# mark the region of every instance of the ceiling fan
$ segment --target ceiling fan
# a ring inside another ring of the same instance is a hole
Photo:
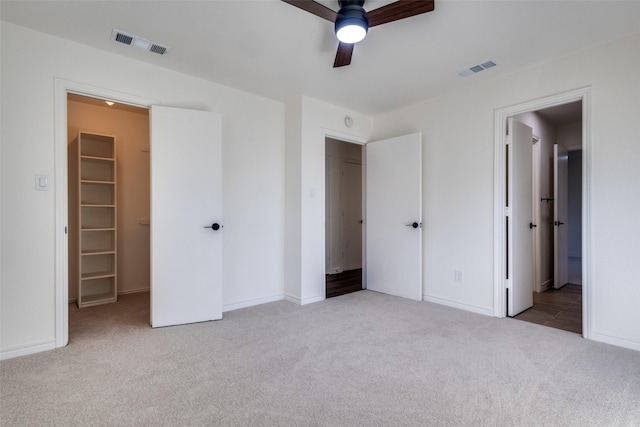
[[[337,12],[313,0],[281,0],[287,3],[334,23],[336,36],[340,40],[333,68],[350,65],[354,44],[363,39],[366,35],[368,28],[406,18],[434,10],[434,0],[400,0],[366,12],[363,7],[365,0],[338,0],[340,8]]]

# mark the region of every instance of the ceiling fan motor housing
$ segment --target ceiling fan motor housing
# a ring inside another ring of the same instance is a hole
[[[339,3],[341,7],[338,12],[335,24],[335,30],[336,34],[344,27],[351,25],[355,25],[363,28],[366,34],[369,25],[368,20],[366,17],[366,13],[363,7],[364,3],[364,0],[340,0]]]
[[[363,7],[365,0],[339,0],[338,3],[341,9],[342,8],[349,6],[357,6],[361,8],[363,8]]]

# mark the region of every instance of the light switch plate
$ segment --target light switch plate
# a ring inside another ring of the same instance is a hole
[[[454,278],[455,282],[459,283],[463,283],[464,278],[464,274],[462,270],[455,270],[454,274]]]
[[[35,189],[39,191],[49,191],[50,187],[50,180],[49,175],[45,175],[37,174],[35,176]]]

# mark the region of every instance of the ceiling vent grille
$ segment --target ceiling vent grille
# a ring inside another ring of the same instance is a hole
[[[133,38],[130,36],[117,32],[119,33],[116,33],[115,41],[119,42],[124,44],[131,45]]]
[[[111,39],[112,41],[120,43],[134,47],[143,50],[157,54],[161,55],[165,55],[169,52],[170,48],[159,44],[127,33],[119,30],[114,29],[112,32]]]
[[[167,48],[163,46],[155,44],[152,44],[151,48],[148,51],[162,55],[163,55],[167,52]]]
[[[497,65],[494,61],[490,60],[481,64],[470,67],[459,72],[458,75],[464,77],[480,72],[486,69],[491,68]]]

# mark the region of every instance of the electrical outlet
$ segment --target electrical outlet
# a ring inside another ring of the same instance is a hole
[[[455,270],[454,274],[454,278],[455,282],[459,283],[463,283],[463,279],[464,275],[462,270]]]

